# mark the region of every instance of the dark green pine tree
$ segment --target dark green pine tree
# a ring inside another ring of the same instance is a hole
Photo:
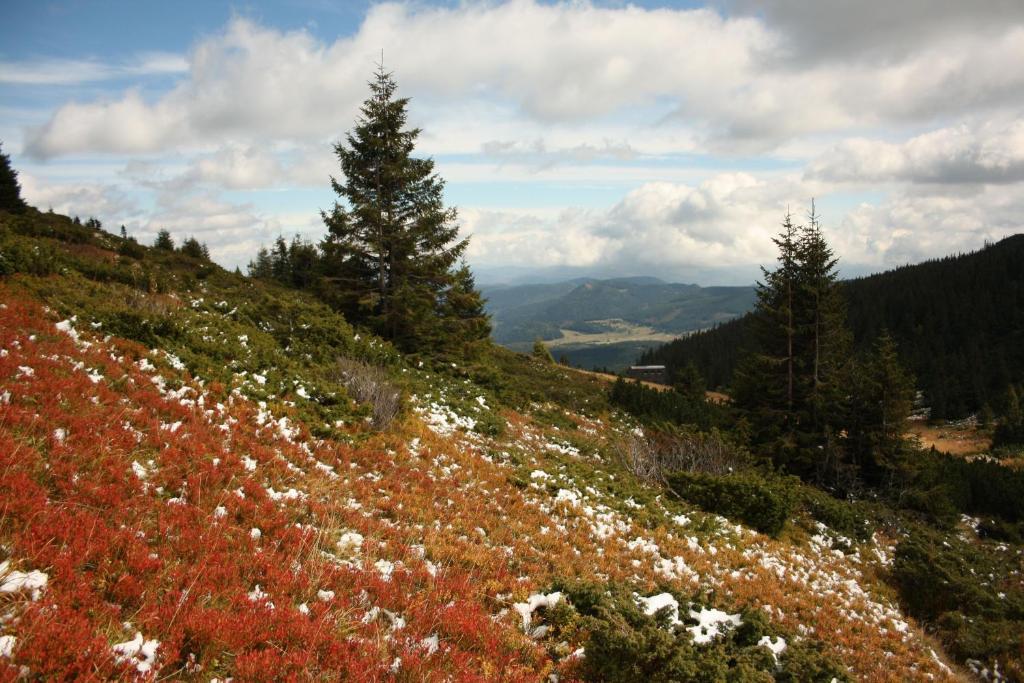
[[[407,352],[434,352],[424,346],[444,335],[445,295],[457,283],[454,267],[467,248],[468,240],[459,240],[455,209],[443,206],[443,181],[434,171],[434,161],[411,156],[420,130],[406,127],[408,99],[396,97],[396,85],[391,74],[379,68],[369,85],[371,92],[352,131],[335,148],[343,178],[332,178],[332,187],[341,200],[328,212],[321,212],[329,233],[321,246],[324,259],[324,281],[327,298],[356,322],[363,322]]]
[[[158,233],[153,245],[157,249],[168,251],[172,251],[175,249],[175,245],[172,236],[166,229],[161,229]]]
[[[15,213],[22,213],[27,207],[21,196],[21,188],[17,178],[17,172],[11,165],[9,156],[2,152],[2,143],[0,143],[0,210]]]
[[[676,371],[673,378],[672,385],[675,391],[693,403],[701,403],[705,401],[706,391],[706,387],[704,379],[694,363],[691,359],[686,365]]]
[[[1015,446],[1024,445],[1024,415],[1018,394],[1014,386],[1010,385],[1005,403],[1005,407],[993,434],[993,447]]]
[[[787,214],[780,235],[773,240],[779,250],[778,264],[774,272],[763,268],[764,280],[758,286],[756,308],[751,322],[754,351],[746,355],[737,369],[732,396],[750,424],[753,442],[766,447],[778,463],[803,476],[822,476],[839,461],[838,436],[842,428],[851,337],[845,323],[845,308],[836,273],[837,261],[824,239],[813,205],[808,226],[797,226]]]
[[[855,365],[850,375],[845,447],[851,462],[871,484],[891,483],[894,477],[907,471],[905,435],[916,392],[913,378],[900,364],[896,343],[888,332],[883,330],[866,359]]]
[[[485,310],[485,302],[476,286],[472,271],[464,261],[453,273],[451,285],[445,295],[442,312],[444,338],[439,340],[452,355],[466,359],[477,357],[486,345],[491,331],[490,320]]]
[[[732,390],[735,403],[747,416],[751,424],[753,438],[757,443],[792,448],[797,425],[798,385],[798,370],[796,362],[796,340],[795,299],[799,286],[798,238],[799,230],[788,213],[783,220],[781,233],[772,240],[779,250],[776,269],[772,271],[762,267],[763,281],[757,284],[757,298],[752,320],[754,344],[757,350],[744,356],[737,367]]]
[[[286,284],[290,284],[292,275],[291,270],[289,246],[282,236],[278,236],[274,244],[271,254],[271,277],[281,283]]]
[[[209,251],[205,244],[200,243],[195,237],[190,237],[184,240],[180,248],[181,253],[196,259],[209,260]]]
[[[247,267],[249,276],[262,279],[271,279],[273,274],[270,254],[266,247],[261,245],[254,261],[250,261]]]
[[[315,245],[300,238],[299,235],[295,235],[288,249],[289,266],[291,278],[291,285],[301,289],[310,289],[314,284],[318,275],[319,261],[319,255]]]
[[[799,266],[797,280],[799,284],[794,315],[796,323],[795,344],[799,372],[804,378],[800,384],[805,393],[806,415],[803,420],[804,430],[829,440],[838,432],[837,426],[841,421],[846,392],[845,386],[852,343],[852,338],[846,323],[846,303],[838,284],[837,259],[825,240],[820,228],[819,219],[812,201],[809,223],[801,229],[797,246]]]

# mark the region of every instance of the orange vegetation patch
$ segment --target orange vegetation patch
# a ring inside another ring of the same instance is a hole
[[[861,680],[951,679],[917,626],[904,619],[872,578],[893,552],[886,542],[866,544],[854,556],[833,550],[824,535],[798,545],[765,537],[716,517],[682,510],[651,489],[624,500],[619,491],[627,475],[606,453],[624,431],[598,418],[582,419],[574,432],[536,425],[526,414],[505,411],[505,437],[489,438],[446,425],[448,407],[421,402],[419,416],[356,447],[312,439],[304,425],[246,399],[238,388],[210,386],[173,370],[174,359],[134,344],[96,339],[0,292],[0,531],[1,558],[28,577],[44,577],[42,586],[4,603],[3,636],[12,656],[0,659],[0,677],[15,677],[23,666],[37,679],[126,677],[204,680],[234,676],[244,680],[542,680],[554,672],[571,681],[576,665],[526,635],[514,605],[562,580],[626,583],[645,596],[669,587],[682,594],[711,596],[723,609],[760,608],[791,634],[820,641]]]
[[[922,421],[911,421],[909,433],[918,438],[925,448],[933,447],[939,451],[953,455],[967,456],[987,452],[991,449],[991,438],[986,434],[980,432],[976,426],[962,426],[946,424],[934,425],[928,424]]]

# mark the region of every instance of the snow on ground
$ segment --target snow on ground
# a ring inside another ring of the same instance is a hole
[[[538,609],[554,607],[563,599],[562,593],[556,592],[547,594],[538,593],[530,595],[526,603],[514,603],[512,609],[521,616],[523,632],[537,638],[541,637],[546,633],[547,627],[541,626],[535,629],[531,630],[531,624],[533,615]]]
[[[686,628],[693,636],[694,644],[705,644],[711,642],[714,638],[743,623],[739,614],[730,614],[714,608],[701,608],[700,611],[690,610],[689,614],[691,618],[697,620],[697,625]]]
[[[32,570],[25,572],[11,568],[10,560],[5,560],[0,565],[0,593],[9,594],[28,592],[33,600],[38,600],[46,586],[49,578],[47,574],[38,570]]]
[[[111,646],[118,663],[133,665],[138,673],[145,674],[151,671],[155,665],[160,642],[156,640],[146,640],[141,632],[137,632],[134,639]]]

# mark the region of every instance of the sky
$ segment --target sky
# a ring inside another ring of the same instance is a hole
[[[433,158],[469,243],[467,258],[482,283],[637,275],[704,284],[751,284],[776,255],[772,240],[788,210],[803,221],[813,199],[844,276],[853,276],[976,248],[1024,230],[1024,6],[1020,0],[859,0],[713,0],[709,2],[338,2],[327,0],[251,3],[8,0],[0,6],[0,141],[18,171],[26,201],[42,209],[100,219],[111,231],[121,225],[145,244],[161,229],[205,242],[221,265],[244,268],[261,244],[298,235],[316,242],[325,232],[319,213],[334,203],[329,176],[341,174],[332,148],[354,124],[381,56],[409,102],[410,123],[422,129],[415,154]]]

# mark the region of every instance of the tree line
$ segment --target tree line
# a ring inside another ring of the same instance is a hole
[[[897,344],[900,362],[916,376],[921,395],[933,418],[959,418],[973,413],[1000,415],[1007,410],[1011,386],[1019,395],[1024,374],[1024,265],[1024,236],[1018,234],[970,254],[952,256],[840,283],[855,351],[868,351],[881,331],[886,330]],[[676,369],[693,361],[711,387],[726,388],[732,386],[741,355],[756,345],[754,316],[749,315],[646,352],[639,362],[646,364],[660,363]]]

